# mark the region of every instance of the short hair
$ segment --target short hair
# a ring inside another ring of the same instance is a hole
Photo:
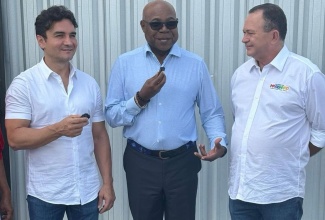
[[[56,22],[66,19],[70,20],[76,29],[78,25],[74,16],[73,13],[64,6],[52,6],[47,9],[42,11],[37,17],[35,23],[35,27],[36,35],[40,35],[46,39],[47,38],[46,33],[53,25]]]
[[[287,30],[287,20],[284,11],[277,5],[269,3],[265,3],[265,4],[258,5],[249,10],[249,13],[253,13],[259,10],[263,10],[263,17],[265,22],[264,29],[265,33],[275,29],[279,31],[280,37],[284,42],[286,36]]]

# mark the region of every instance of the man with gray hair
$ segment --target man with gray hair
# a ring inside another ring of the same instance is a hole
[[[305,183],[306,179],[305,168],[310,158],[325,146],[325,77],[317,66],[307,59],[289,51],[284,43],[287,30],[286,16],[281,8],[274,4],[266,3],[255,7],[250,10],[244,24],[242,42],[245,44],[247,55],[253,57],[235,71],[231,82],[234,123],[232,129],[231,147],[229,165],[230,169],[229,180],[229,207],[232,220],[270,219],[285,220],[301,219],[303,212],[302,207],[305,190]]]

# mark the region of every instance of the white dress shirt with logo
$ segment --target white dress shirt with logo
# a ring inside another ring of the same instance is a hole
[[[231,80],[234,121],[230,149],[230,159],[229,192],[230,198],[260,204],[264,204],[280,202],[296,197],[304,197],[306,175],[305,169],[310,157],[308,145],[309,141],[318,147],[325,147],[325,76],[321,72],[318,67],[305,58],[291,52],[284,46],[278,55],[261,71],[254,59],[250,59],[236,70]]]

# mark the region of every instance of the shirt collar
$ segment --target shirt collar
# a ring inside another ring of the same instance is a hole
[[[173,55],[179,57],[181,56],[181,50],[179,46],[175,43],[172,47],[168,55],[168,56]],[[145,54],[146,54],[150,53],[154,55],[148,43],[144,45]]]
[[[281,73],[283,69],[287,59],[288,58],[290,53],[287,47],[284,45],[283,47],[277,55],[271,62],[270,64],[274,66],[276,68],[277,68]]]
[[[44,75],[45,75],[47,79],[49,78],[51,74],[56,73],[50,69],[46,64],[44,61],[44,57],[43,57],[40,62],[40,66]],[[71,78],[75,76],[76,77],[77,77],[76,70],[76,69],[70,62],[70,73],[69,77]]]
[[[270,64],[276,68],[277,68],[281,73],[283,69],[287,59],[289,57],[290,53],[290,52],[286,46],[285,44],[283,47],[277,55],[270,63]],[[253,67],[258,68],[259,68],[255,59],[250,59],[249,62],[250,69],[251,71]]]

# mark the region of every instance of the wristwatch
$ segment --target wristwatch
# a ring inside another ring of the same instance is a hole
[[[227,153],[227,147],[221,145],[224,149],[224,153],[220,158],[224,157]]]

